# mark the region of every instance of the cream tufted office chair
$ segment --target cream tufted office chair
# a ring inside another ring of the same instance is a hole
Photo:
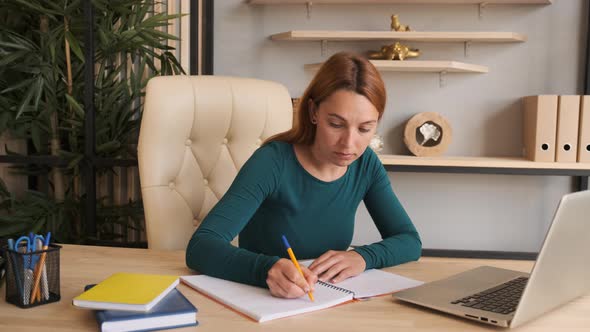
[[[151,79],[148,84],[138,146],[138,160],[145,215],[148,248],[169,250],[184,249],[196,228],[229,187],[240,168],[265,139],[272,135],[289,129],[292,124],[292,106],[289,94],[285,87],[278,83],[254,79],[214,76],[168,76]]]

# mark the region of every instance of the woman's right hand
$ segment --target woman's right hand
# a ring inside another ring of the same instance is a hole
[[[317,275],[304,266],[300,266],[304,274],[305,278],[301,275],[291,260],[280,258],[271,268],[268,272],[266,281],[271,294],[276,297],[289,298],[298,298],[314,290],[314,286],[318,279]]]

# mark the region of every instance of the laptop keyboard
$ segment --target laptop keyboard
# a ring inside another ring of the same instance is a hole
[[[520,277],[478,293],[453,301],[450,303],[468,307],[503,314],[509,314],[515,311],[517,305],[528,280],[528,277]]]

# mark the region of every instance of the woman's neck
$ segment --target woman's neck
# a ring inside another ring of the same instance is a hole
[[[338,179],[346,173],[347,167],[344,167],[332,164],[324,160],[319,152],[314,147],[314,145],[306,145],[298,144],[294,146],[294,151],[299,162],[306,171],[318,179],[326,182],[330,182]]]

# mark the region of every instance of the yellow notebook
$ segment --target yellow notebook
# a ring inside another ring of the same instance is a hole
[[[73,299],[73,305],[82,308],[113,310],[120,310],[144,312],[148,311],[154,306],[173,289],[178,285],[179,280],[178,276],[141,274],[133,273],[115,273],[92,288]]]

